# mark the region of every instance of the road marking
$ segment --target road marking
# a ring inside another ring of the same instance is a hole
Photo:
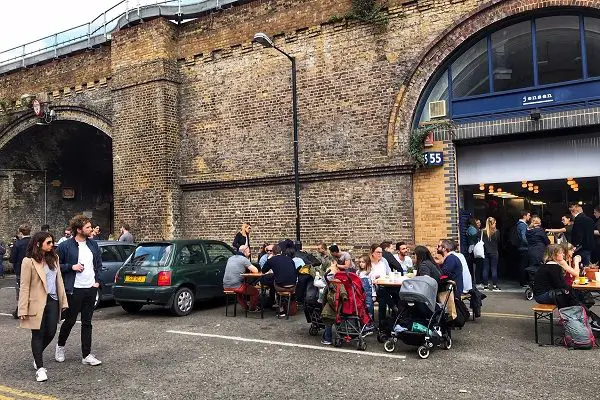
[[[20,397],[21,398],[36,400],[57,400],[57,398],[55,397],[34,393],[31,393],[16,389],[5,386],[0,385],[0,399],[13,399],[13,397],[3,397],[2,393]]]
[[[524,319],[531,319],[534,317],[527,315],[514,314],[502,313],[481,313],[482,316],[495,317],[503,318]]]
[[[191,332],[168,330],[167,333],[179,334],[181,335],[196,336],[229,340],[265,344],[278,346],[302,348],[323,351],[327,351],[353,354],[378,357],[398,359],[406,359],[407,356],[382,353],[377,353],[362,351],[337,348],[329,346],[320,346],[283,342],[258,339],[211,334]]]

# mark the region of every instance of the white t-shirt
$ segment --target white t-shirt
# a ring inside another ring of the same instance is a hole
[[[398,253],[394,254],[394,257],[401,265],[404,273],[406,273],[409,267],[412,267],[413,265],[412,259],[408,256],[406,256],[404,257],[404,261],[401,260],[399,255],[397,254]]]
[[[81,272],[77,272],[76,274],[74,286],[76,288],[90,288],[94,285],[95,281],[95,276],[93,262],[93,254],[87,245],[85,241],[83,242],[77,242],[79,247],[78,263],[84,265],[84,270]]]
[[[454,252],[450,252],[455,255],[460,261],[462,265],[463,288],[463,293],[468,293],[473,288],[472,285],[472,279],[468,266],[466,259],[462,253],[452,251]]]
[[[383,257],[378,263],[372,263],[371,268],[371,272],[369,276],[372,283],[378,278],[390,274],[391,270],[389,265],[387,261]],[[375,285],[372,285],[372,296],[376,296],[376,289]]]

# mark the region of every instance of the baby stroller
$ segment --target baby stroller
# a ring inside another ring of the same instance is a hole
[[[355,340],[357,350],[366,350],[367,346],[364,338],[370,330],[367,326],[370,322],[370,318],[367,312],[365,302],[365,295],[361,280],[356,274],[345,271],[336,273],[333,279],[327,282],[327,306],[335,312],[333,345],[340,348],[344,342],[348,344]]]
[[[402,309],[395,321],[390,337],[384,344],[385,351],[390,353],[395,351],[398,340],[408,345],[418,346],[417,354],[423,359],[428,358],[432,349],[436,346],[449,350],[452,345],[450,329],[448,325],[446,312],[449,299],[453,299],[452,291],[454,285],[448,285],[446,299],[443,304],[437,304],[438,284],[434,279],[428,276],[420,276],[404,281],[399,292],[399,296]]]
[[[311,324],[309,328],[309,334],[312,336],[317,336],[320,330],[326,328],[321,318],[321,313],[323,306],[319,302],[319,289],[310,282],[307,286],[304,305],[304,311],[307,322]]]
[[[527,284],[525,287],[525,296],[528,301],[529,301],[533,300],[534,296],[533,289],[535,276],[537,272],[537,270],[539,266],[530,266],[526,268],[525,267],[525,271],[527,279]]]

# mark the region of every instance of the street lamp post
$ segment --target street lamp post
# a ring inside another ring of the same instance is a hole
[[[270,37],[263,33],[256,33],[254,36],[253,41],[262,45],[267,48],[272,48],[284,55],[291,61],[292,67],[292,95],[293,117],[293,138],[294,160],[294,173],[295,195],[296,223],[296,241],[300,243],[300,195],[299,172],[298,121],[297,98],[296,71],[296,59],[276,46]]]

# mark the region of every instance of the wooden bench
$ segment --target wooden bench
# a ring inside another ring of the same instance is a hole
[[[538,304],[531,309],[534,313],[535,339],[536,344],[539,344],[538,327],[538,321],[543,319],[550,321],[550,345],[553,345],[554,337],[554,322],[553,313],[557,306],[552,304]]]
[[[464,301],[462,302],[468,301],[469,303],[466,307],[470,310],[470,314],[472,321],[475,321],[475,315],[474,310],[470,308],[470,304],[471,294],[467,293],[463,293],[462,295],[461,293],[461,301]]]
[[[295,293],[295,288],[291,290],[280,291],[276,290],[276,294],[279,298],[278,302],[281,306],[282,297],[287,297],[287,305],[286,316],[286,320],[289,319],[290,314],[290,310],[292,299],[292,297]]]
[[[236,317],[237,311],[237,293],[231,290],[224,290],[223,292],[225,296],[226,308],[226,318],[228,315],[228,310],[230,297],[233,297],[233,304],[234,308],[233,317]]]

